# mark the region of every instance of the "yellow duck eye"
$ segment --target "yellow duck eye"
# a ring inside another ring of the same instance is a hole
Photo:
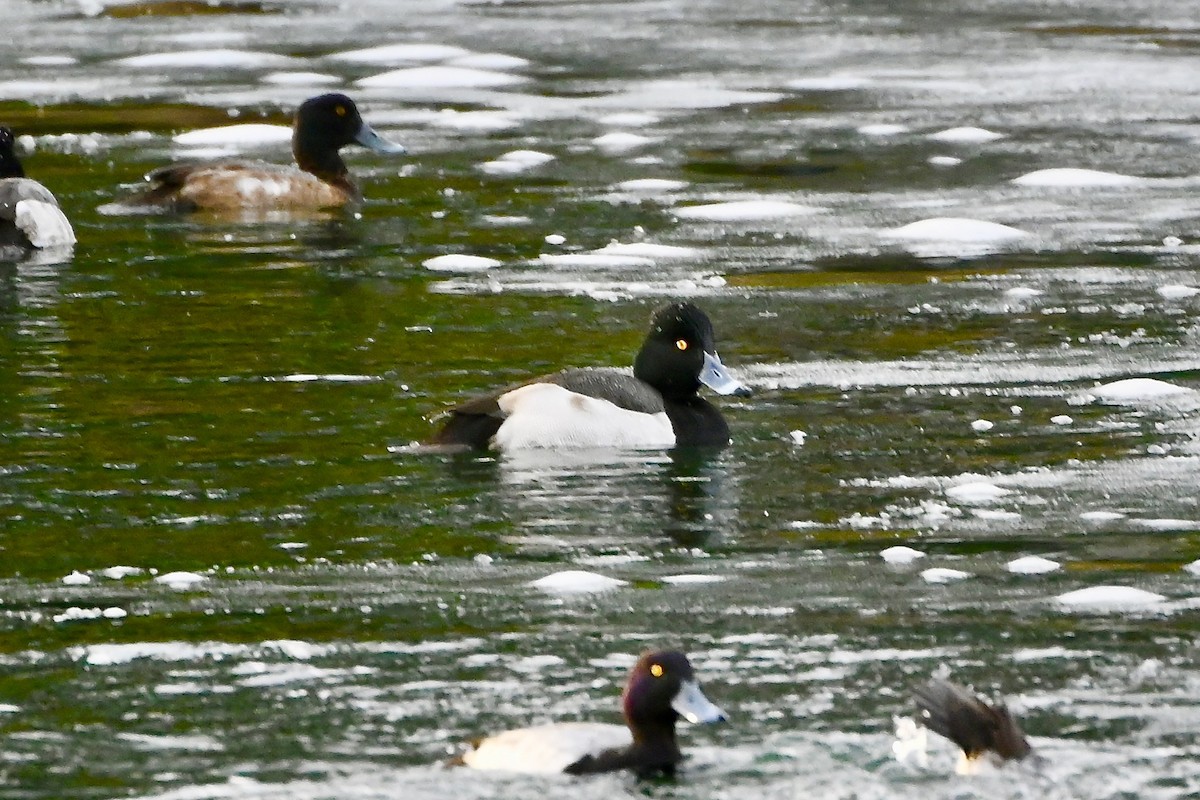
[[[347,111],[346,107],[342,105],[335,106],[335,112],[337,116],[342,117],[346,115]]]
[[[678,350],[682,351],[686,351],[689,345],[687,341],[683,339],[679,339],[674,343]]]
[[[664,673],[663,667],[659,664],[655,663],[650,666],[650,672],[653,677],[657,678],[661,677]]]

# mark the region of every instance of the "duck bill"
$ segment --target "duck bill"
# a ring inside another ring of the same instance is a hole
[[[386,140],[364,122],[355,136],[355,141],[362,146],[379,153],[388,154],[403,154],[407,152],[406,148],[399,144]]]
[[[685,719],[694,724],[725,722],[727,718],[723,711],[709,700],[703,693],[697,681],[687,681],[682,683],[671,704],[673,709]]]
[[[703,366],[699,376],[700,382],[719,394],[726,395],[732,394],[741,397],[751,396],[751,390],[735,378],[723,364],[716,353],[705,352]]]

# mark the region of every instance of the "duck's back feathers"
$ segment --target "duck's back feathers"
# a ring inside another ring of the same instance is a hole
[[[360,197],[358,191],[348,180],[324,181],[312,174],[293,167],[278,165],[256,160],[224,159],[210,162],[197,161],[181,162],[156,169],[145,177],[151,185],[140,194],[123,203],[130,206],[167,207],[177,211],[190,211],[200,209],[227,210],[280,208],[321,208],[341,206]]]
[[[936,733],[951,740],[962,749],[967,759],[972,760],[986,753],[993,753],[1001,759],[1021,760],[1033,752],[1015,719],[1004,705],[989,705],[964,688],[948,681],[938,679],[919,687],[914,692],[914,698],[921,713],[920,719],[925,726]]]

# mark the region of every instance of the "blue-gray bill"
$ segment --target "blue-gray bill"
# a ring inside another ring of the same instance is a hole
[[[684,681],[670,704],[681,717],[694,724],[714,723],[727,721],[727,717],[724,712],[707,698],[696,681]]]
[[[407,152],[406,147],[383,138],[364,122],[355,137],[355,141],[362,146],[379,153],[400,155]]]
[[[752,395],[752,390],[736,379],[722,363],[716,353],[704,352],[704,364],[699,376],[700,382],[719,394],[746,397]]]

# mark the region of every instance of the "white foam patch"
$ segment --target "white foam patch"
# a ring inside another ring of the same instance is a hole
[[[429,120],[429,124],[443,128],[472,132],[491,132],[512,129],[520,126],[522,122],[508,113],[497,111],[470,111],[462,112],[451,109],[446,109],[436,115]]]
[[[958,581],[971,577],[971,573],[959,570],[948,568],[929,568],[920,573],[923,580],[932,584],[940,584]]]
[[[271,145],[291,142],[292,129],[286,126],[257,123],[247,123],[188,131],[174,136],[172,141],[183,146],[228,146],[235,145],[244,146]]]
[[[841,91],[865,88],[874,85],[875,81],[868,77],[853,75],[836,75],[820,76],[797,79],[786,83],[788,88],[803,91]]]
[[[1166,599],[1163,595],[1132,587],[1109,585],[1101,585],[1078,590],[1059,595],[1054,598],[1056,602],[1074,610],[1115,611],[1133,609],[1149,608],[1162,602]]]
[[[181,571],[173,571],[156,577],[154,581],[165,585],[173,589],[182,590],[194,588],[208,580],[205,576],[193,572]]]
[[[1037,556],[1025,556],[1010,561],[1006,564],[1006,568],[1010,573],[1027,575],[1048,573],[1061,569],[1060,563],[1052,560]]]
[[[89,575],[76,571],[72,571],[71,573],[61,578],[59,582],[70,586],[85,585],[91,583],[92,579]]]
[[[936,166],[946,167],[955,166],[962,163],[962,159],[957,157],[941,155],[936,155],[928,158],[927,163]]]
[[[675,585],[700,584],[706,584],[722,582],[728,579],[725,576],[701,574],[676,574],[678,575],[663,576],[661,580],[665,583]]]
[[[971,424],[971,428],[975,431],[980,433],[989,431],[994,427],[994,423],[988,420],[982,419],[976,419]]]
[[[592,144],[602,151],[611,154],[628,152],[648,145],[656,141],[654,138],[627,132],[611,132],[592,139]]]
[[[927,138],[937,141],[956,143],[985,143],[1005,138],[1003,134],[979,127],[964,126],[950,128],[931,134]]]
[[[1078,515],[1080,519],[1091,522],[1107,522],[1123,519],[1127,516],[1124,512],[1120,512],[1101,510],[1083,512]]]
[[[421,263],[427,269],[437,272],[477,272],[484,271],[499,266],[503,263],[496,259],[480,256],[461,254],[447,254],[427,259]]]
[[[516,150],[505,153],[492,161],[483,163],[479,167],[482,171],[492,174],[514,174],[530,170],[555,160],[555,156],[538,151],[530,150]]]
[[[382,73],[358,80],[357,85],[368,88],[442,89],[447,88],[497,88],[511,86],[527,82],[528,77],[501,72],[450,66],[428,66],[401,69]]]
[[[808,434],[802,430],[793,430],[789,432],[789,438],[792,443],[797,446],[803,446],[806,442]]]
[[[909,128],[903,124],[883,123],[877,123],[857,127],[856,131],[860,134],[873,137],[887,137],[899,135],[908,132]]]
[[[119,59],[115,62],[119,65],[139,69],[190,68],[213,69],[276,67],[284,67],[297,63],[296,59],[274,53],[228,49],[201,49],[147,54]]]
[[[448,63],[454,66],[497,71],[518,70],[528,68],[532,63],[528,60],[523,58],[502,53],[492,52],[488,53],[473,53],[451,59]]]
[[[651,267],[655,266],[655,261],[651,258],[640,256],[611,254],[599,252],[587,253],[541,254],[538,257],[539,262],[558,268],[602,268],[633,269]]]
[[[678,218],[690,220],[729,222],[765,220],[808,215],[820,212],[822,208],[802,205],[783,201],[765,200],[743,200],[673,208],[672,213]]]
[[[142,569],[130,566],[119,565],[100,570],[99,574],[109,579],[116,580],[120,580],[135,575],[143,573]]]
[[[1109,404],[1120,404],[1135,405],[1142,402],[1193,394],[1193,390],[1160,380],[1148,378],[1130,378],[1104,384],[1087,392],[1099,402]]]
[[[330,54],[327,58],[355,63],[381,65],[408,63],[427,63],[465,57],[471,55],[471,51],[455,46],[440,44],[410,43],[399,43],[358,49]]]
[[[340,84],[343,79],[339,76],[325,73],[302,71],[288,71],[284,72],[272,72],[262,77],[261,81],[266,84],[285,86],[328,86]]]
[[[1005,489],[987,481],[974,481],[949,487],[945,491],[946,496],[956,502],[968,505],[985,505],[993,503],[1010,494],[1010,490]]]
[[[1200,288],[1187,285],[1171,284],[1158,287],[1156,291],[1161,296],[1167,299],[1175,300],[1192,298],[1200,293]]]
[[[1018,241],[1028,238],[1031,234],[1020,229],[993,222],[968,218],[946,217],[938,217],[920,220],[897,228],[885,230],[885,235],[893,239],[917,242],[942,242],[972,245],[1006,243]]]
[[[899,565],[911,563],[926,556],[924,552],[915,549],[907,546],[897,545],[882,550],[879,555],[889,564],[895,564]]]
[[[549,594],[562,595],[595,593],[609,591],[628,584],[626,581],[583,570],[566,570],[551,574],[531,582],[529,585]]]
[[[1019,286],[1006,289],[1003,296],[1018,300],[1028,300],[1043,295],[1044,292],[1035,288],[1022,286]]]
[[[1029,172],[1010,181],[1017,185],[1035,187],[1068,188],[1124,187],[1145,183],[1146,179],[1121,174],[1088,169],[1072,168],[1052,168]]]
[[[680,180],[646,178],[648,179],[634,179],[621,182],[616,185],[617,189],[624,191],[642,193],[665,193],[682,190],[690,186],[689,182]]]
[[[1172,531],[1191,531],[1200,530],[1200,521],[1185,519],[1163,518],[1156,518],[1152,519],[1142,519],[1135,521],[1139,526],[1150,530],[1167,532]]]
[[[691,259],[699,257],[704,252],[696,248],[685,247],[644,242],[628,243],[612,242],[607,245],[592,252],[593,254],[637,257],[655,259]]]
[[[716,85],[712,81],[680,80],[657,80],[635,85],[627,90],[603,97],[589,99],[587,104],[595,108],[617,108],[627,112],[635,110],[689,110],[708,109],[774,102],[786,96],[779,92],[731,89]]]

